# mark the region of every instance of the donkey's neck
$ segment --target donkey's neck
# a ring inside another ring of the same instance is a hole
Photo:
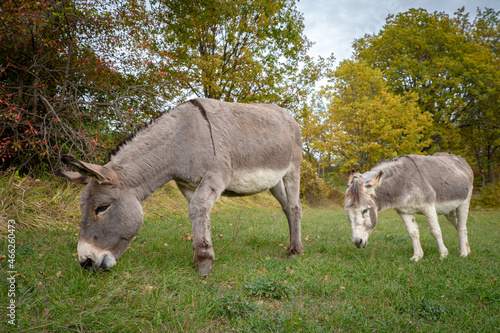
[[[376,204],[378,212],[379,211],[395,208],[398,204],[398,200],[400,200],[400,193],[402,189],[402,175],[395,164],[384,164],[379,167],[372,170],[362,175],[367,179],[371,179],[377,175],[380,170],[382,170],[383,174],[380,185],[376,188],[372,197]]]
[[[169,168],[170,163],[169,159],[172,155],[170,151],[173,123],[176,120],[167,113],[159,118],[151,125],[142,129],[131,139],[121,146],[119,150],[111,157],[109,163],[105,166],[114,170],[120,177],[124,187],[136,189],[138,198],[142,201],[144,200],[155,191],[172,179],[171,172]]]

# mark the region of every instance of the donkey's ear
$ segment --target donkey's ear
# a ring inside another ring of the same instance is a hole
[[[370,180],[365,183],[365,188],[370,191],[374,190],[374,189],[380,185],[383,173],[381,169],[376,177]]]
[[[112,184],[112,174],[113,172],[103,166],[84,162],[80,161],[73,157],[68,155],[62,155],[61,160],[65,165],[71,166],[77,170],[80,177],[74,173],[67,173],[69,172],[60,173],[64,177],[72,181],[74,181],[73,179],[93,178],[97,180],[99,184],[107,185]]]
[[[352,168],[349,175],[348,183],[352,183],[351,182],[353,178],[355,173],[356,173],[356,169],[354,168]]]
[[[78,172],[70,172],[60,169],[55,170],[55,175],[66,179],[72,182],[80,184],[86,184],[90,181],[90,177],[86,176],[83,175]]]

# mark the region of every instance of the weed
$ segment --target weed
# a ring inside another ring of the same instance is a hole
[[[211,307],[213,308],[213,314],[216,318],[221,317],[226,317],[230,319],[238,318],[245,318],[249,317],[250,313],[256,310],[256,306],[250,303],[242,296],[238,294],[230,294],[213,300],[211,303]]]
[[[288,297],[294,293],[294,288],[286,283],[279,282],[279,281],[268,276],[264,276],[262,277],[250,282],[246,282],[244,286],[246,290],[250,295],[260,297],[275,299],[279,300],[280,299]]]
[[[418,302],[414,302],[410,303],[410,308],[411,312],[416,314],[423,319],[433,321],[437,321],[443,319],[444,316],[452,316],[452,310],[440,302],[431,300],[422,299]]]

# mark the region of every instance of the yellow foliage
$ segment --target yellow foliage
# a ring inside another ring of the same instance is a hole
[[[312,206],[319,205],[323,203],[327,200],[329,194],[329,190],[324,180],[319,177],[316,170],[310,162],[304,159],[301,166],[301,175],[300,192],[301,198],[305,200],[308,204]]]
[[[417,95],[410,94],[403,96],[392,94],[389,89],[380,71],[369,68],[366,64],[349,61],[344,61],[334,74],[332,78],[335,85],[324,90],[323,95],[329,101],[325,116],[325,121],[328,125],[329,131],[326,142],[326,148],[333,160],[342,165],[341,172],[346,172],[354,167],[362,171],[369,169],[382,159],[389,159],[400,155],[418,152],[431,141],[425,139],[425,130],[432,126],[432,116],[426,112],[422,113],[417,104]]]

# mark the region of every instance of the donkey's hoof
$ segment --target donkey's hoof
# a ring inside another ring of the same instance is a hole
[[[296,256],[297,255],[302,253],[303,252],[303,248],[302,246],[299,246],[295,247],[289,247],[287,251],[288,256],[291,258],[295,258]]]
[[[419,261],[422,259],[423,255],[415,255],[417,254],[413,255],[410,259],[410,261],[418,262]]]
[[[445,259],[448,255],[449,253],[447,249],[445,248],[440,254],[440,258],[441,260]]]
[[[206,278],[209,274],[210,272],[212,267],[212,263],[210,262],[205,262],[197,264],[197,270],[200,275],[202,278]]]

